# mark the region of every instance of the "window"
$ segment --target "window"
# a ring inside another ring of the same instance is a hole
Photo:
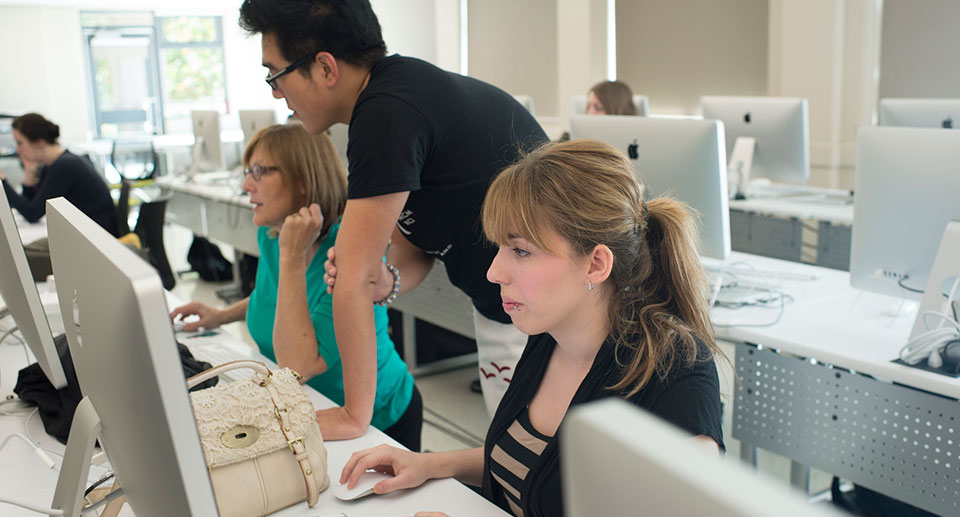
[[[168,132],[189,131],[190,110],[195,109],[216,109],[224,113],[227,107],[222,22],[222,17],[157,17],[157,27],[164,121]]]

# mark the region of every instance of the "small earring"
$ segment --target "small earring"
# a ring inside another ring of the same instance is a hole
[[[588,281],[588,290],[590,291],[594,291],[595,288],[594,283],[593,285],[591,281]]]

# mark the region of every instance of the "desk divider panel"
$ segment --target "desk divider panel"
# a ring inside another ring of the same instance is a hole
[[[739,343],[736,349],[736,371],[739,378],[734,409],[733,436],[747,445],[756,446],[834,474],[876,491],[938,514],[960,515],[960,404],[955,400],[806,359],[750,344]]]
[[[784,218],[737,210],[730,210],[730,225],[732,249],[737,251],[785,260],[800,262],[802,255],[802,223],[796,218]]]

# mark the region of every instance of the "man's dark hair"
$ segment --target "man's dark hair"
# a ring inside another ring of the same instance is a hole
[[[352,65],[369,68],[386,56],[386,45],[383,40],[378,20],[368,0],[245,0],[240,8],[239,27],[252,34],[270,34],[275,37],[281,54],[290,62],[319,51],[325,51]]]

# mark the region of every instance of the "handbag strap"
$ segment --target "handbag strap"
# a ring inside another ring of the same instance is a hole
[[[270,396],[275,408],[275,413],[279,421],[280,429],[287,441],[289,448],[296,458],[303,474],[306,487],[308,507],[312,507],[318,502],[319,492],[313,477],[313,469],[303,436],[295,436],[293,428],[290,422],[287,408],[280,402],[281,398],[268,377],[261,385],[265,387]]]
[[[241,368],[249,368],[266,377],[272,374],[264,363],[257,361],[246,359],[232,361],[210,368],[187,379],[187,386],[190,388],[224,372]]]

